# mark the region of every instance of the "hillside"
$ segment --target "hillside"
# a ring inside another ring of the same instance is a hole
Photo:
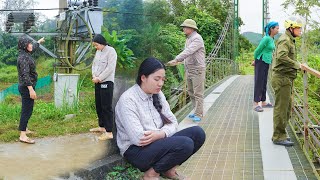
[[[262,34],[253,32],[245,32],[241,34],[246,38],[255,46],[257,46],[262,38]],[[280,37],[281,33],[279,33],[275,38],[276,40]]]
[[[250,32],[245,32],[241,34],[250,41],[253,45],[257,46],[262,38],[262,35],[260,33]]]

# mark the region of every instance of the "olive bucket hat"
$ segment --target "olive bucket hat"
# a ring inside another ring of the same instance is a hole
[[[187,19],[179,26],[183,27],[187,27],[192,28],[198,30],[198,29],[197,25],[195,21],[191,19]]]

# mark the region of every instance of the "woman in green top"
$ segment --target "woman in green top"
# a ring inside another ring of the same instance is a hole
[[[260,40],[259,46],[255,49],[254,54],[254,63],[255,67],[254,82],[254,110],[258,112],[262,112],[263,110],[262,106],[263,107],[272,107],[272,104],[266,102],[266,89],[267,81],[269,66],[271,64],[272,60],[272,54],[275,48],[274,40],[274,36],[278,33],[279,29],[279,25],[277,22],[271,21],[273,22],[268,23],[265,28],[265,35],[261,41]],[[261,101],[261,107],[259,104]]]

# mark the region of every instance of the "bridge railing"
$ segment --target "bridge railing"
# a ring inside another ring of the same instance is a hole
[[[320,178],[319,173],[320,175],[320,114],[320,88],[318,88],[318,92],[313,91],[309,86],[319,82],[320,82],[320,72],[310,67],[305,66],[307,67],[303,67],[302,74],[299,75],[302,79],[303,84],[295,84],[293,100],[292,116],[289,122],[290,126],[294,133],[310,163],[314,171],[318,178]]]
[[[207,58],[207,61],[206,72],[205,88],[207,92],[213,86],[220,81],[228,76],[236,74],[238,74],[239,70],[239,68],[238,63],[233,60],[224,58]],[[187,92],[186,78],[186,74],[184,77],[183,83],[182,83],[176,87],[172,88],[171,95],[168,99],[170,105],[172,110],[176,112],[179,110],[183,110],[183,109],[190,101],[189,96]]]

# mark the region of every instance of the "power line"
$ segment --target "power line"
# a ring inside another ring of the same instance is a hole
[[[106,12],[118,14],[133,15],[149,16],[154,17],[163,17],[161,16],[157,16],[150,14],[139,13],[129,12],[125,12],[115,11],[107,10],[103,10],[103,12]]]
[[[68,10],[68,8],[47,8],[43,9],[11,9],[13,10],[5,9],[0,9],[0,12],[14,12],[29,11],[42,11],[57,10]]]
[[[7,9],[0,9],[0,12],[15,12],[32,11],[43,11],[60,10],[68,10],[68,8],[46,8],[42,9],[15,9],[11,10]],[[150,14],[139,13],[129,12],[123,12],[111,10],[108,10],[104,9],[103,12],[113,13],[116,14],[133,15],[145,16],[156,17],[163,17],[161,16],[157,16]]]

